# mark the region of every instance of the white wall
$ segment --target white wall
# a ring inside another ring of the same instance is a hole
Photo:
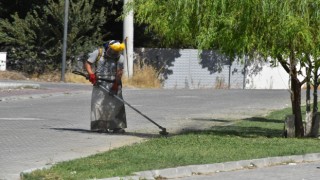
[[[248,74],[246,76],[246,89],[290,89],[290,86],[289,75],[283,68],[279,63],[276,67],[271,67],[271,64],[268,62],[260,63],[262,62],[254,62],[249,66],[248,65],[247,70]],[[297,77],[301,80],[305,77],[301,76]],[[305,70],[302,69],[302,73],[305,74]]]
[[[0,71],[5,71],[6,69],[6,57],[7,53],[5,52],[0,52]]]

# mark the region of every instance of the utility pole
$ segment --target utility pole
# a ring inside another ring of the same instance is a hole
[[[134,34],[134,17],[132,9],[125,17],[124,19],[123,26],[123,39],[125,39],[126,43],[126,50],[123,52],[125,53],[124,55],[126,59],[124,66],[125,75],[127,75],[129,79],[130,78],[132,77],[133,73],[134,47],[133,48]],[[133,2],[133,0],[124,0],[124,8],[126,4],[130,2]]]
[[[61,81],[64,82],[65,80],[65,73],[66,61],[66,57],[67,41],[67,37],[68,21],[68,14],[69,4],[69,0],[65,0],[65,4],[64,19],[64,27],[63,44],[63,49],[62,62],[61,77]]]

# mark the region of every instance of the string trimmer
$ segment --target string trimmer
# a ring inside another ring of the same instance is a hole
[[[144,117],[159,128],[162,130],[158,133],[162,135],[166,135],[170,134],[165,130],[167,129],[163,127],[158,124],[150,118],[137,109],[121,98],[115,94],[114,93],[110,93],[110,90],[101,85],[98,85],[100,88],[114,97],[128,106]],[[87,79],[89,79],[89,75],[86,74],[78,71],[72,71],[72,73],[83,76]],[[99,80],[106,81],[106,79],[100,78],[97,79]]]

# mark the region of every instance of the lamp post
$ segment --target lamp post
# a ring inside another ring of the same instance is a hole
[[[65,0],[65,4],[64,19],[64,28],[63,43],[62,64],[61,77],[61,81],[64,82],[65,80],[65,74],[66,58],[67,41],[67,37],[68,21],[68,12],[69,4],[69,0]]]

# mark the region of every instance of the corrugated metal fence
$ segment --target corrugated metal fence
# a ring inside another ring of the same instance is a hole
[[[240,89],[245,88],[245,80],[244,65],[237,61],[235,61],[230,65],[230,59],[227,58],[213,51],[204,51],[200,52],[195,49],[159,49],[137,48],[135,51],[135,61],[137,62],[149,64],[156,68],[161,74],[163,81],[163,87],[167,89],[180,89],[184,88],[188,89],[209,88],[225,88]]]

